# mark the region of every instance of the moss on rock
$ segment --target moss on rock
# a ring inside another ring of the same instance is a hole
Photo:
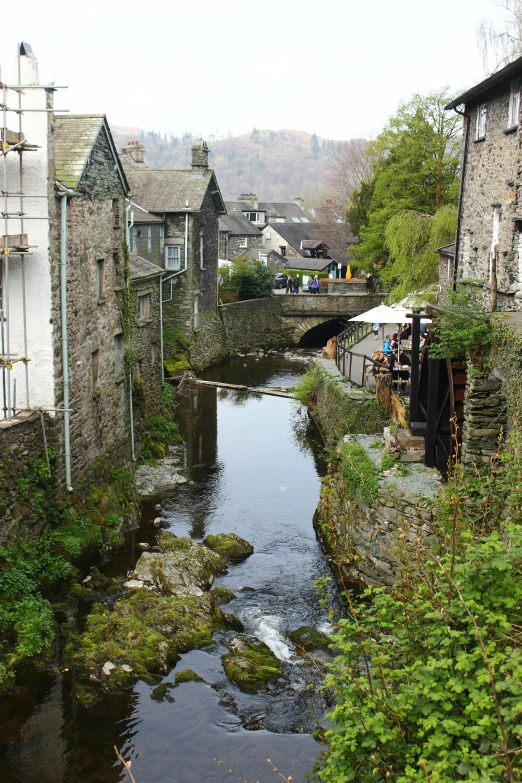
[[[129,597],[115,603],[111,611],[103,605],[96,605],[88,618],[85,632],[81,634],[70,634],[65,651],[68,664],[80,677],[99,679],[105,662],[110,661],[116,666],[105,680],[104,686],[111,689],[123,687],[140,678],[150,683],[157,682],[178,658],[178,652],[184,652],[210,644],[214,630],[226,627],[223,614],[209,595],[197,596],[174,596],[158,595],[147,589],[139,589]]]
[[[320,632],[309,626],[302,626],[289,634],[289,637],[293,644],[302,651],[309,652],[316,650],[329,651],[330,640],[328,636]]]
[[[229,561],[241,561],[253,553],[255,548],[247,541],[234,533],[222,533],[215,535],[209,535],[204,539],[203,544]]]
[[[228,678],[242,691],[248,693],[256,693],[270,683],[275,682],[283,677],[280,662],[264,642],[251,642],[236,638],[229,646],[231,652],[222,657],[223,667]]]
[[[197,673],[190,669],[185,669],[175,674],[175,681],[176,685],[191,682],[204,682],[203,678],[200,677]]]
[[[228,603],[236,599],[235,593],[225,587],[221,586],[213,587],[210,593],[217,605],[223,605]]]
[[[231,613],[227,613],[223,612],[223,616],[226,627],[232,630],[240,632],[244,632],[244,626],[240,619]]]

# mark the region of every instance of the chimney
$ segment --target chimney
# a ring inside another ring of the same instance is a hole
[[[19,43],[20,65],[20,84],[39,85],[39,71],[38,62],[32,51],[32,47],[26,42]],[[14,84],[18,84],[18,58],[16,58],[13,74],[14,74]]]
[[[126,144],[121,151],[124,154],[128,154],[135,163],[144,163],[144,147],[140,144],[138,139],[133,140],[128,140]]]
[[[304,210],[304,199],[300,197],[294,197],[293,199],[293,203],[300,208]]]
[[[252,208],[257,210],[259,202],[257,194],[253,193],[244,193],[237,197],[238,201],[243,201],[248,204]]]
[[[193,170],[200,170],[204,171],[208,169],[208,160],[209,150],[205,141],[201,138],[198,138],[192,147],[192,166]]]

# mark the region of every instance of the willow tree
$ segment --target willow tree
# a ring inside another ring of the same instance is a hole
[[[458,173],[460,161],[460,144],[459,139],[461,124],[459,117],[444,110],[451,97],[445,89],[423,96],[415,95],[410,102],[401,104],[397,112],[377,139],[370,146],[369,153],[373,161],[374,178],[372,195],[366,218],[361,227],[359,244],[356,253],[359,264],[364,270],[380,269],[386,264],[389,252],[385,242],[386,227],[391,218],[406,211],[432,216],[443,206],[456,205],[458,198]]]
[[[397,301],[411,293],[424,291],[438,281],[439,258],[435,252],[436,249],[453,241],[455,236],[457,219],[457,208],[451,204],[438,209],[434,215],[413,211],[404,210],[390,218],[385,229],[384,245],[389,255],[388,262],[383,272],[382,278],[390,287],[390,299]]]

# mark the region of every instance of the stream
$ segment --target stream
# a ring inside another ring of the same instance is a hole
[[[320,434],[302,406],[289,399],[201,387],[187,391],[178,406],[176,416],[185,445],[185,483],[161,503],[161,512],[145,504],[140,527],[128,535],[126,548],[103,569],[105,574],[119,578],[134,566],[139,555],[137,542],[154,542],[153,518],[159,514],[173,533],[201,540],[209,533],[235,532],[254,545],[254,554],[238,565],[230,565],[228,573],[214,582],[236,592],[237,598],[224,608],[241,619],[246,633],[264,641],[282,662],[288,680],[259,695],[242,694],[225,678],[220,659],[233,632],[216,633],[212,647],[186,653],[163,681],[172,681],[176,671],[192,668],[206,681],[182,684],[171,691],[171,700],[158,701],[150,697],[154,687],[141,682],[119,695],[109,695],[87,710],[73,699],[69,674],[52,672],[27,673],[18,679],[16,693],[0,703],[0,779],[4,783],[113,783],[127,778],[114,753],[115,744],[125,759],[131,759],[136,783],[226,783],[233,780],[266,781],[276,779],[267,758],[296,783],[305,779],[322,747],[310,734],[324,719],[325,706],[320,695],[305,686],[318,677],[313,667],[297,656],[287,634],[303,624],[328,632],[327,611],[321,607],[314,582],[331,574],[311,523],[319,497],[321,476],[326,472]],[[306,368],[305,361],[277,354],[231,358],[201,374],[204,379],[255,386],[293,386]],[[330,582],[331,600],[339,600]]]

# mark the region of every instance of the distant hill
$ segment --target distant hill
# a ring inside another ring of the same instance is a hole
[[[241,193],[254,192],[264,201],[290,201],[293,197],[315,192],[323,184],[329,151],[337,142],[301,131],[287,130],[254,130],[250,134],[220,139],[206,138],[210,150],[209,165],[215,170],[223,196],[227,199],[234,199]],[[128,139],[139,139],[145,148],[145,164],[153,168],[186,168],[190,166],[191,148],[195,138],[187,134],[180,138],[145,131],[141,129],[111,126],[112,132],[119,149]]]

